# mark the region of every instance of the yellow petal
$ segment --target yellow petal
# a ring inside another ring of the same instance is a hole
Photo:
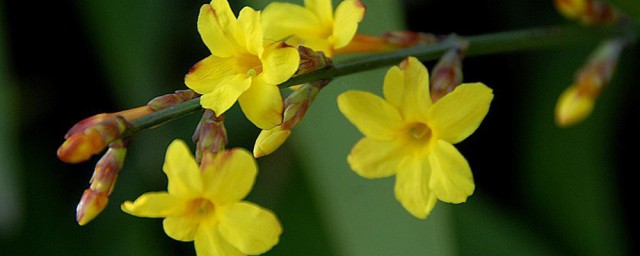
[[[244,7],[239,14],[237,22],[238,26],[238,30],[234,34],[238,42],[242,42],[243,45],[246,50],[253,55],[258,56],[263,55],[263,33],[261,23],[260,12],[256,11],[250,7]]]
[[[264,79],[267,83],[277,85],[286,81],[296,72],[299,66],[300,57],[297,49],[281,42],[277,42],[269,45],[262,56],[261,59],[263,71],[262,72]]]
[[[389,69],[384,79],[383,91],[386,100],[398,109],[405,120],[413,122],[414,121],[424,120],[428,112],[431,102],[428,83],[429,77],[427,70],[420,61],[413,57],[409,57],[402,62],[399,66],[395,66]]]
[[[305,7],[317,16],[321,22],[325,24],[333,24],[333,11],[332,4],[331,0],[305,0]]]
[[[475,187],[471,170],[466,160],[454,146],[447,142],[440,140],[436,145],[429,156],[429,161],[431,165],[432,173],[429,183],[429,187],[433,193],[439,200],[450,203],[461,203],[466,201],[467,197],[473,193]]]
[[[181,215],[176,216],[169,216],[163,220],[163,227],[166,234],[173,239],[180,241],[186,242],[193,241],[199,228],[201,223],[200,219],[194,218],[190,218],[187,216]]]
[[[133,202],[129,201],[125,201],[121,206],[122,211],[135,216],[140,217],[159,218],[166,217],[179,211],[184,206],[184,202],[177,197],[165,192],[150,192],[142,195]]]
[[[395,187],[394,189],[396,197],[407,211],[417,218],[424,219],[428,216],[434,207],[438,199],[430,192],[428,184],[431,173],[429,164],[425,161],[412,158],[406,158],[408,159],[402,162],[396,176]]]
[[[282,120],[283,103],[279,88],[275,85],[266,83],[260,76],[253,78],[251,87],[240,96],[238,100],[244,114],[253,124],[262,129],[270,129],[280,124]]]
[[[274,41],[279,41],[291,36],[295,36],[302,39],[314,38],[318,38],[322,36],[322,24],[316,15],[309,10],[301,6],[288,3],[272,2],[262,12],[262,23],[265,38]]]
[[[237,100],[243,92],[247,90],[251,84],[251,78],[246,77],[246,75],[238,72],[239,67],[234,59],[230,58],[221,59],[214,56],[209,56],[194,66],[185,78],[186,85],[191,89],[203,95],[200,100],[201,104],[204,108],[211,109],[217,114],[220,115],[227,111]]]
[[[356,33],[358,27],[358,23],[363,19],[366,9],[365,5],[359,0],[346,0],[341,2],[336,9],[335,16],[335,21],[333,26],[334,48],[335,49],[341,48],[347,45],[352,39]]]
[[[287,139],[290,135],[292,131],[283,129],[281,126],[276,126],[275,128],[268,130],[262,130],[257,139],[256,140],[253,151],[254,157],[258,158],[264,156],[268,155],[272,153],[280,147]]]
[[[245,254],[241,252],[236,248],[227,242],[221,235],[216,225],[210,225],[206,226],[202,226],[195,237],[195,244],[196,254],[199,256],[244,256]]]
[[[369,92],[357,91],[348,91],[338,96],[338,105],[340,110],[350,122],[354,124],[365,136],[375,139],[386,140],[393,139],[397,137],[398,130],[402,127],[402,118],[395,108],[381,98]]]
[[[363,177],[370,178],[376,178],[387,177],[394,174],[399,170],[401,161],[408,155],[403,150],[402,145],[396,140],[383,141],[369,138],[363,138],[354,146],[347,159],[351,169]]]
[[[492,90],[482,83],[472,83],[461,85],[435,103],[429,111],[428,119],[429,125],[439,139],[445,140],[453,144],[460,142],[469,136],[477,129],[489,110],[490,103],[493,98]]]
[[[239,201],[245,197],[250,191],[253,186],[257,172],[257,167],[255,160],[249,152],[244,149],[236,148],[218,153],[214,157],[203,172],[203,178],[205,182],[205,189],[204,196],[213,202],[217,206]]]
[[[220,210],[219,221],[219,230],[222,236],[231,244],[245,254],[261,254],[269,250],[278,243],[282,230],[281,226],[276,216],[270,211],[249,202],[240,202],[227,206]]]
[[[235,18],[231,12],[230,14],[232,17],[228,17],[229,15],[230,9],[226,10],[214,10],[212,5],[205,4],[201,7],[198,19],[198,29],[203,41],[210,51],[213,54],[219,57],[231,57],[236,51],[237,46],[236,45],[227,33],[228,27],[224,27]],[[225,0],[216,1],[226,3],[226,7],[229,7]]]
[[[166,153],[165,161],[163,166],[163,170],[168,179],[168,190],[169,194],[184,197],[200,194],[203,189],[203,184],[200,169],[188,147],[182,140],[174,140],[169,146]]]

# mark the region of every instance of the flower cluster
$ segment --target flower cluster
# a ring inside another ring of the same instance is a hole
[[[198,33],[211,54],[193,65],[184,78],[187,89],[155,98],[142,107],[114,113],[99,114],[81,121],[70,129],[57,153],[60,159],[69,163],[83,162],[107,149],[97,164],[92,178],[77,207],[77,222],[86,225],[105,208],[125,159],[127,146],[133,133],[153,125],[140,125],[144,119],[157,118],[157,124],[171,119],[177,109],[202,110],[202,117],[191,140],[196,144],[193,155],[185,142],[177,139],[168,146],[163,170],[168,180],[167,191],[145,193],[132,202],[128,200],[121,205],[122,211],[138,217],[163,218],[164,232],[173,239],[187,242],[194,241],[197,255],[241,255],[265,253],[278,243],[283,230],[277,217],[273,212],[244,200],[253,187],[258,170],[255,158],[271,154],[284,144],[323,88],[338,75],[332,57],[350,53],[385,52],[417,46],[440,44],[439,59],[430,75],[423,63],[409,54],[395,55],[394,64],[386,60],[385,65],[399,64],[390,68],[382,81],[383,97],[364,91],[347,91],[337,97],[338,110],[365,136],[353,146],[346,160],[352,170],[362,177],[371,179],[395,176],[394,196],[409,214],[421,219],[427,218],[438,201],[457,204],[464,202],[474,193],[475,185],[470,164],[455,146],[474,133],[488,113],[493,96],[493,90],[481,82],[463,83],[462,62],[470,47],[470,40],[454,35],[442,36],[406,31],[389,32],[379,36],[358,34],[358,26],[365,16],[366,6],[359,0],[343,0],[334,8],[331,0],[304,0],[304,6],[273,2],[262,11],[245,6],[236,16],[226,0],[214,0],[201,6],[197,22]],[[560,97],[556,110],[556,120],[561,127],[573,124],[587,117],[603,87],[610,81],[620,53],[630,40],[624,36],[604,41],[577,74],[576,80]],[[585,25],[621,25],[625,22],[624,14],[612,6],[597,0],[555,0],[556,7],[562,14]],[[227,149],[228,140],[224,114],[237,102],[249,121],[262,130],[256,139],[252,154],[241,148]],[[292,87],[287,96],[283,97],[281,87]],[[309,76],[326,70],[325,76]]]

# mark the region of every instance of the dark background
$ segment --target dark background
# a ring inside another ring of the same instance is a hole
[[[369,181],[356,176],[346,166],[346,154],[361,136],[335,109],[335,95],[349,89],[380,90],[384,69],[334,81],[319,97],[294,135],[276,154],[259,160],[261,173],[249,199],[276,212],[285,229],[280,243],[268,255],[590,255],[632,255],[638,252],[637,210],[631,209],[637,200],[632,175],[638,170],[633,149],[638,143],[640,106],[635,99],[638,94],[638,45],[625,50],[615,77],[603,94],[590,118],[575,127],[560,129],[552,123],[555,101],[598,42],[589,42],[546,50],[466,58],[464,62],[465,82],[481,81],[493,88],[495,96],[489,115],[475,134],[457,146],[470,162],[476,182],[476,193],[463,205],[450,205],[440,202],[428,220],[413,220],[393,198],[393,179]],[[134,218],[119,211],[119,204],[148,191],[164,190],[167,182],[161,170],[165,147],[175,138],[189,140],[199,116],[193,115],[137,135],[131,143],[127,162],[106,210],[89,225],[80,228],[75,222],[75,207],[88,182],[97,158],[82,164],[70,165],[57,160],[55,153],[69,127],[86,116],[140,106],[155,96],[185,88],[182,79],[192,64],[209,55],[196,30],[197,12],[204,1],[0,1],[0,255],[194,255],[193,244],[173,241],[164,234],[160,220]],[[476,35],[501,31],[570,23],[557,14],[550,1],[362,1],[369,7],[360,31],[375,34],[400,28],[442,34]],[[231,144],[251,149],[258,130],[245,120],[235,106],[226,117]],[[255,9],[263,8],[267,1],[249,1]],[[236,14],[244,4],[239,1],[231,1]],[[629,1],[614,1],[630,7]],[[435,63],[425,62],[428,69]]]

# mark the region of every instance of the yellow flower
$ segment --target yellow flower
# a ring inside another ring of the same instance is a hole
[[[335,17],[332,8],[331,0],[305,0],[305,7],[287,3],[281,3],[277,2],[269,4],[263,11],[262,20],[264,25],[265,37],[275,40],[289,39],[301,41],[302,45],[317,51],[322,51],[328,56],[333,56],[336,49],[346,46],[353,38],[356,33],[359,22],[363,19],[366,8],[360,0],[345,0],[338,5],[335,11]]]
[[[242,8],[237,20],[226,0],[214,0],[209,4],[202,5],[198,20],[198,30],[211,55],[194,65],[186,76],[185,81],[187,86],[198,93],[203,94],[201,98],[201,105],[205,108],[213,110],[217,115],[221,115],[231,107],[237,100],[248,119],[262,129],[269,129],[279,124],[282,117],[282,97],[277,85],[289,79],[297,70],[299,63],[299,55],[297,49],[280,42],[264,40],[260,17],[260,13],[249,7]]]
[[[348,158],[348,163],[355,172],[366,178],[378,178],[396,175],[395,195],[407,211],[419,218],[426,218],[438,200],[450,203],[458,203],[465,202],[468,196],[473,193],[475,186],[470,168],[464,156],[452,145],[465,139],[475,131],[487,113],[493,96],[491,89],[481,83],[462,84],[436,102],[432,102],[429,91],[427,70],[417,59],[410,57],[401,63],[399,67],[393,67],[387,72],[384,82],[384,99],[368,92],[356,91],[348,91],[338,97],[339,110],[366,136],[354,146]]]
[[[233,255],[260,254],[266,252],[278,242],[282,229],[275,215],[271,212],[247,201],[240,201],[251,191],[257,171],[255,161],[247,150],[237,149],[222,152],[207,160],[209,164],[201,170],[184,142],[176,140],[168,148],[163,169],[168,178],[168,192],[152,192],[144,194],[133,202],[127,201],[122,206],[122,210],[130,214],[141,217],[164,218],[163,225],[166,234],[175,240],[184,241],[194,241],[197,255]]]

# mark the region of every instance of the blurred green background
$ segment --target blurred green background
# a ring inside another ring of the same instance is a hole
[[[416,220],[403,209],[393,196],[393,178],[374,180],[361,179],[346,165],[346,156],[361,135],[337,110],[335,96],[352,88],[380,93],[385,69],[337,79],[322,92],[290,140],[275,154],[259,159],[260,175],[249,199],[276,212],[285,229],[279,244],[266,255],[638,255],[638,236],[634,173],[638,170],[634,148],[640,141],[638,134],[640,111],[637,82],[640,78],[637,44],[625,51],[615,77],[598,102],[595,111],[587,121],[570,129],[558,129],[553,122],[554,101],[598,42],[547,50],[467,58],[464,63],[465,82],[482,81],[494,89],[495,98],[487,118],[475,134],[457,146],[470,162],[476,182],[476,193],[463,205],[438,204],[428,220]],[[78,121],[96,113],[111,112],[142,105],[155,96],[185,88],[182,78],[192,65],[209,54],[196,31],[197,10],[207,1],[149,0],[91,0],[33,1],[0,0],[0,255],[195,255],[193,244],[170,240],[162,230],[161,219],[138,219],[119,211],[119,204],[145,192],[165,190],[167,181],[161,170],[165,148],[174,138],[189,140],[199,118],[196,114],[138,134],[132,141],[127,160],[107,209],[90,224],[82,228],[75,223],[75,207],[89,181],[97,157],[86,163],[71,165],[56,160],[55,152],[68,128]],[[481,0],[477,1],[407,0],[361,0],[369,7],[359,32],[374,34],[403,29],[448,34],[474,35],[515,29],[569,23],[557,14],[550,1]],[[251,148],[259,131],[244,118],[236,105],[225,118],[231,146]],[[636,16],[640,11],[640,4],[635,0],[611,0]],[[236,13],[245,4],[261,10],[269,1],[230,1]]]

